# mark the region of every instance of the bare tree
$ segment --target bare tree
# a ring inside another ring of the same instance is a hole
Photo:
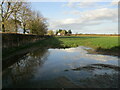
[[[0,8],[1,14],[0,12],[1,20],[2,24],[1,25],[2,32],[5,32],[5,21],[7,21],[14,12],[15,15],[16,13],[15,17],[16,19],[16,15],[18,14],[16,14],[20,9],[20,8],[22,4],[22,2],[17,2],[19,1],[14,2],[11,0],[2,0],[2,2],[0,4]],[[15,21],[16,21],[17,20],[15,20]]]
[[[19,19],[19,15],[22,8],[23,2],[18,2],[14,3],[15,5],[14,4],[15,9],[13,10],[13,14],[12,15],[14,20],[15,26],[15,32],[17,33],[18,28],[17,25],[18,20],[19,21],[18,17]]]
[[[22,5],[21,10],[19,14],[19,19],[22,24],[24,32],[23,30],[24,35],[25,34],[26,30],[27,21],[29,21],[31,15],[31,11],[30,6],[29,4],[24,2],[23,7]]]
[[[5,0],[3,0],[0,4],[1,14],[0,12],[1,18],[1,23],[2,21],[1,27],[3,32],[5,32],[5,28],[4,24],[5,20],[7,20],[10,16],[12,12],[10,9],[11,7],[11,2],[5,2]]]

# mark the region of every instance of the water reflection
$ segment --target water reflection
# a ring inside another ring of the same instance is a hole
[[[17,62],[8,68],[7,70],[3,71],[3,87],[9,86],[10,84],[10,86],[15,85],[22,83],[26,82],[27,80],[33,77],[34,77],[34,73],[36,72],[36,68],[42,66],[42,65],[45,61],[46,59],[47,61],[47,57],[49,54],[48,50],[44,48],[40,49],[38,49],[30,52],[26,54],[22,57],[20,61]],[[24,82],[23,81],[24,79]]]
[[[76,47],[78,48],[60,49],[48,49],[48,50],[44,48],[42,49],[37,49],[29,52],[22,56],[19,61],[7,68],[3,73],[3,87],[19,87],[35,88],[48,88],[53,87],[51,88],[60,87],[60,88],[63,87],[63,88],[68,87],[74,88],[81,87],[85,88],[88,87],[118,87],[117,85],[118,83],[114,81],[118,80],[118,73],[120,68],[118,65],[118,58],[114,56],[93,54],[87,54],[89,53],[85,50],[83,49],[89,49],[91,48],[81,47]],[[114,83],[109,83],[109,82],[113,82]]]

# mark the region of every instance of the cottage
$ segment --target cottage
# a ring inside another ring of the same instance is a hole
[[[56,34],[59,36],[62,34],[60,33]]]

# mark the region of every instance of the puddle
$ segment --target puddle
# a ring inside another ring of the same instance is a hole
[[[51,88],[49,87],[54,88],[60,87],[64,88],[66,87],[75,88],[88,88],[92,87],[96,88],[105,87],[109,88],[110,87],[118,87],[118,81],[117,83],[118,77],[118,73],[120,69],[120,68],[118,65],[118,57],[114,56],[105,55],[95,54],[87,54],[89,53],[85,50],[88,49],[92,49],[90,48],[89,48],[81,46],[81,47],[74,48],[58,49],[40,49],[34,50],[25,54],[18,59],[21,59],[17,62],[11,65],[4,70],[3,71],[3,81],[2,79],[3,88],[15,88],[13,87],[22,88]],[[12,59],[17,59],[15,58],[9,58]]]

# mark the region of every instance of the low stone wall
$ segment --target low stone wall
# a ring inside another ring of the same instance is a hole
[[[2,34],[2,47],[3,49],[7,48],[16,47],[20,47],[18,46],[23,45],[35,42],[36,41],[45,39],[50,37],[51,36],[43,35],[44,36],[38,35],[30,35],[22,34],[18,34],[6,33],[0,33],[1,34]]]

